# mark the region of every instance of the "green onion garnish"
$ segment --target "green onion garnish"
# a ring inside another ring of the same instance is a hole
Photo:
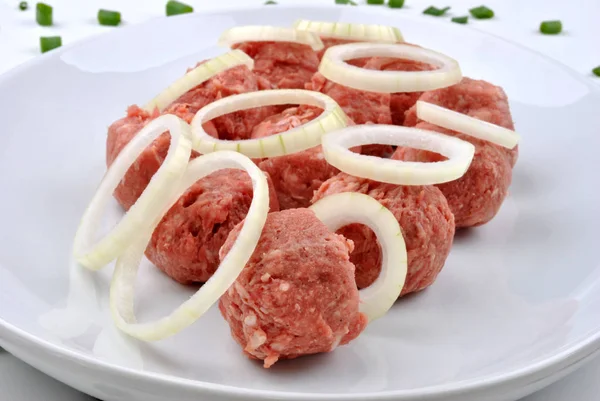
[[[21,1],[19,4],[19,9],[22,11],[24,11],[28,9],[28,3],[25,1]]]
[[[451,7],[447,7],[440,9],[433,6],[431,6],[422,12],[425,14],[435,16],[441,16],[445,14],[450,8]]]
[[[188,13],[192,13],[194,8],[184,3],[183,3],[173,0],[167,2],[166,7],[166,16],[170,16]]]
[[[372,5],[380,5],[384,4],[385,0],[367,0],[367,4]]]
[[[494,17],[494,13],[493,10],[492,10],[487,7],[482,5],[483,6],[476,7],[469,10],[469,11],[474,18],[479,19],[489,19]]]
[[[402,8],[404,4],[404,0],[389,0],[388,2],[388,6],[391,8]]]
[[[597,67],[592,70],[592,72],[593,74],[599,77],[600,77],[600,66]]]
[[[335,0],[335,3],[338,4],[348,5],[348,4],[353,6],[357,6],[358,5],[355,1],[351,0]]]
[[[461,17],[455,17],[451,19],[451,21],[457,23],[462,24],[466,24],[468,21],[468,16],[463,16]]]
[[[100,25],[111,26],[118,26],[121,21],[121,13],[116,11],[112,11],[100,9],[98,12],[97,18]]]
[[[272,0],[269,0],[264,3],[266,5],[274,5],[278,4],[277,2]]]
[[[51,26],[53,23],[53,8],[45,3],[37,3],[36,8],[36,20],[39,25],[44,26]]]
[[[62,40],[60,36],[55,36],[51,37],[40,37],[40,49],[42,53],[49,51],[62,46]]]
[[[560,20],[554,20],[552,21],[543,21],[540,25],[540,32],[544,34],[559,34],[562,30],[562,24]]]

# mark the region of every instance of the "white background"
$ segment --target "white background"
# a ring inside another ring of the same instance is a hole
[[[464,29],[480,29],[511,40],[558,60],[600,85],[600,78],[593,77],[591,69],[600,65],[600,0],[405,0],[405,7],[400,10],[388,10],[393,13],[418,15],[431,4],[440,7],[451,6],[449,17],[443,18],[443,23],[450,23],[450,16],[468,15],[468,9],[482,3],[495,10],[496,16],[493,20],[471,21]],[[24,13],[18,10],[19,0],[0,0],[0,74],[34,57],[39,54],[39,37],[59,35],[63,37],[63,44],[70,44],[86,37],[119,28],[101,27],[95,20],[98,8],[122,11],[123,24],[134,24],[164,15],[165,0],[46,0],[54,9],[54,27],[38,27],[35,21],[35,3],[30,1],[30,9]],[[0,351],[0,401],[87,401],[92,399],[53,380],[17,360],[5,352]],[[600,392],[600,359],[596,359],[586,367],[539,393],[522,401],[598,401]],[[187,0],[197,11],[257,4],[262,4],[265,0]],[[549,19],[559,19],[563,21],[564,32],[556,36],[548,36],[539,34],[539,22]],[[280,7],[287,4],[331,4],[335,0],[278,0],[279,5],[266,7]],[[363,4],[367,0],[358,0],[362,7],[374,7]],[[437,18],[427,16],[421,18]]]

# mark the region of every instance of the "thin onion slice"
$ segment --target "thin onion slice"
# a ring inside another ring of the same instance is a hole
[[[318,201],[310,207],[318,217],[331,231],[335,231],[344,226],[353,223],[364,224],[374,231],[381,246],[382,254],[381,272],[376,280],[370,286],[359,291],[361,303],[359,309],[371,321],[381,317],[386,313],[398,298],[403,288],[407,272],[407,252],[401,229],[397,220],[393,214],[379,202],[367,195],[351,192],[330,195]]]
[[[254,63],[253,59],[241,50],[233,50],[229,52],[205,62],[190,70],[144,106],[145,111],[152,112],[156,109],[163,111],[166,107],[188,91],[213,77],[218,74],[237,66],[244,65],[250,69],[253,69]]]
[[[229,29],[222,34],[218,41],[219,46],[231,46],[245,42],[288,42],[302,44],[310,46],[313,50],[317,51],[323,49],[324,45],[319,36],[312,32],[302,31],[291,28],[286,28],[271,26],[241,26]]]
[[[139,232],[145,230],[151,222],[147,217],[163,207],[173,189],[185,172],[191,153],[191,137],[189,125],[184,121],[173,115],[163,115],[148,123],[122,150],[105,174],[95,194],[83,215],[75,237],[73,250],[76,261],[90,270],[98,270],[122,254],[132,243]],[[170,131],[171,139],[167,155],[161,166],[152,178],[143,193],[115,227],[94,245],[94,234],[101,221],[102,214],[115,190],[129,169],[143,151],[158,137],[166,131]]]
[[[191,161],[176,190],[172,192],[168,207],[172,206],[188,188],[198,180],[218,170],[233,168],[245,170],[251,178],[253,187],[253,199],[238,238],[214,274],[193,296],[178,307],[171,314],[156,321],[147,323],[136,323],[134,311],[134,283],[144,251],[155,227],[168,208],[147,218],[154,222],[152,226],[137,234],[140,240],[129,248],[117,261],[110,289],[110,306],[113,318],[118,328],[129,335],[144,341],[155,341],[174,335],[192,324],[204,314],[234,282],[253,253],[262,232],[269,208],[269,196],[266,176],[250,159],[238,153],[225,151],[199,157]]]
[[[296,30],[312,32],[324,37],[348,40],[353,40],[365,42],[396,43],[405,42],[400,30],[394,27],[374,24],[342,23],[325,22],[300,19],[293,25]]]
[[[470,143],[454,137],[430,131],[408,127],[388,125],[358,125],[345,128],[325,135],[322,141],[324,156],[330,164],[342,171],[355,176],[400,185],[429,185],[443,183],[457,179],[464,175],[470,164],[474,155],[475,147]],[[403,161],[357,154],[350,151],[349,148],[370,144],[377,144],[407,147],[435,152],[449,158],[444,161],[428,163]]]
[[[383,93],[412,92],[418,92],[432,90],[446,87],[459,83],[463,76],[457,61],[445,55],[430,50],[406,44],[351,43],[331,47],[325,52],[318,71],[326,78],[341,85],[360,90]],[[427,71],[380,71],[366,69],[351,65],[345,61],[352,59],[377,56],[406,59],[422,62],[436,66],[437,70]]]
[[[209,104],[197,112],[191,124],[194,149],[203,154],[223,150],[232,150],[253,158],[275,157],[298,152],[319,145],[324,134],[347,126],[348,118],[336,102],[328,96],[318,92],[292,89],[269,90],[247,93],[226,97]],[[322,108],[324,112],[315,119],[307,123],[284,132],[264,138],[233,141],[229,140],[221,140],[208,135],[204,129],[203,124],[217,117],[233,112],[263,106],[282,105],[286,104],[304,104]]]
[[[520,140],[519,134],[512,130],[484,121],[475,118],[437,105],[422,101],[417,101],[416,108],[418,118],[422,120],[438,126],[458,132],[511,149],[515,147]]]

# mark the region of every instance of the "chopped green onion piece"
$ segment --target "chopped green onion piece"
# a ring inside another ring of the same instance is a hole
[[[450,8],[451,7],[447,7],[440,9],[433,6],[431,6],[422,12],[425,14],[435,16],[441,16],[445,14]]]
[[[357,6],[358,5],[355,1],[351,0],[335,0],[335,3],[338,4],[342,4],[347,5],[349,4],[353,6]]]
[[[560,20],[555,20],[551,21],[543,21],[540,25],[540,29],[541,33],[546,34],[559,34],[562,30],[562,24]]]
[[[451,21],[457,23],[462,24],[466,24],[468,21],[468,16],[463,16],[461,17],[455,17],[451,19]]]
[[[39,25],[44,26],[51,26],[53,23],[53,8],[45,3],[37,3],[36,8],[36,20]]]
[[[402,8],[404,4],[404,0],[389,0],[388,2],[388,6],[391,8]]]
[[[385,0],[367,0],[367,4],[372,5],[380,5],[384,4]]]
[[[167,2],[166,7],[166,16],[170,16],[188,13],[192,13],[193,11],[193,7],[184,3],[183,3],[173,0]]]
[[[22,11],[24,11],[28,9],[28,3],[25,1],[23,1],[19,3],[19,9]]]
[[[476,7],[469,10],[469,11],[474,18],[479,19],[489,19],[494,17],[494,13],[493,10],[492,10],[487,7],[482,5],[483,6]]]
[[[272,0],[269,0],[264,3],[266,5],[274,5],[278,4],[277,2]]]
[[[593,74],[599,77],[600,77],[600,66],[597,67],[592,70],[592,72]]]
[[[40,37],[40,49],[42,53],[49,51],[62,46],[62,40],[60,36],[55,36],[51,37]]]
[[[97,18],[100,25],[113,26],[118,26],[121,21],[121,13],[116,11],[112,11],[100,9],[98,12]]]

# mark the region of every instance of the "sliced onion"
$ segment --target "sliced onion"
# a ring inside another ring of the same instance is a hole
[[[373,180],[401,185],[427,185],[443,183],[460,178],[467,170],[474,155],[475,147],[470,143],[454,137],[430,131],[408,127],[388,125],[358,125],[345,128],[325,135],[322,141],[324,156],[331,165],[348,174]],[[435,152],[448,158],[448,160],[429,163],[404,161],[381,158],[353,153],[348,149],[356,146],[369,144],[377,144],[407,147]]]
[[[170,204],[159,213],[154,212],[148,219],[155,223],[136,235],[140,239],[125,252],[117,261],[110,289],[110,306],[113,318],[118,328],[133,337],[147,341],[156,341],[175,334],[189,326],[202,316],[234,282],[253,253],[262,232],[269,208],[269,196],[266,176],[250,159],[238,153],[225,151],[199,157],[191,161],[185,174],[180,181],[177,189],[171,193]],[[153,322],[137,324],[134,312],[134,283],[144,251],[155,227],[164,213],[172,206],[188,188],[198,180],[216,171],[230,168],[235,168],[247,171],[252,181],[253,189],[253,199],[239,235],[236,241],[213,276],[189,299],[182,304],[169,315]]]
[[[326,78],[341,85],[360,90],[383,93],[416,92],[432,90],[447,87],[460,82],[462,75],[459,65],[455,60],[443,54],[415,46],[406,44],[352,43],[330,47],[325,53],[318,71]],[[357,58],[372,57],[378,56],[406,59],[422,62],[436,66],[437,70],[427,71],[381,71],[365,69],[348,64],[346,61]]]
[[[218,74],[237,66],[244,65],[251,69],[253,68],[254,62],[247,54],[240,50],[233,50],[229,52],[205,62],[190,70],[144,106],[145,111],[152,112],[156,109],[163,111],[166,107],[188,91],[213,77]]]
[[[401,31],[397,28],[389,26],[373,24],[344,23],[340,22],[335,23],[331,22],[326,22],[305,20],[301,19],[294,24],[295,29],[301,31],[306,31],[315,33],[322,37],[325,37],[366,42],[396,43],[404,41]]]
[[[511,149],[518,144],[520,137],[515,131],[484,121],[475,118],[437,105],[422,101],[417,101],[416,108],[418,118],[422,120],[441,127],[465,134]]]
[[[290,28],[286,28],[271,26],[241,26],[232,28],[224,32],[219,39],[218,44],[221,46],[231,46],[245,42],[286,42],[297,43],[307,45],[316,51],[323,49],[324,46],[319,36],[312,32],[302,31]]]
[[[123,149],[107,171],[83,216],[74,240],[73,252],[77,262],[91,270],[98,270],[116,258],[130,246],[140,231],[144,231],[153,222],[147,217],[162,209],[171,192],[185,172],[191,153],[191,137],[189,125],[184,121],[173,115],[163,115],[148,123]],[[142,152],[158,137],[166,131],[170,131],[171,139],[167,155],[161,166],[152,178],[143,193],[116,226],[98,242],[94,244],[94,234],[101,221],[102,214],[119,183]]]
[[[382,254],[381,272],[376,280],[368,287],[360,290],[360,310],[371,321],[383,316],[390,308],[398,298],[403,288],[407,272],[407,252],[401,229],[397,220],[393,214],[379,202],[367,195],[351,192],[329,195],[310,206],[316,215],[331,231],[335,231],[342,227],[352,223],[364,224],[374,231],[381,246]]]
[[[283,89],[281,90],[269,90],[247,93],[226,97],[209,104],[197,112],[191,124],[194,149],[200,153],[204,154],[221,150],[232,150],[253,158],[275,157],[298,152],[319,145],[324,134],[347,126],[348,118],[343,111],[333,99],[321,93],[307,90]],[[203,124],[217,117],[233,112],[263,106],[282,105],[287,104],[305,104],[322,108],[323,113],[313,120],[284,132],[264,138],[233,141],[229,140],[221,140],[208,135],[204,129]]]

